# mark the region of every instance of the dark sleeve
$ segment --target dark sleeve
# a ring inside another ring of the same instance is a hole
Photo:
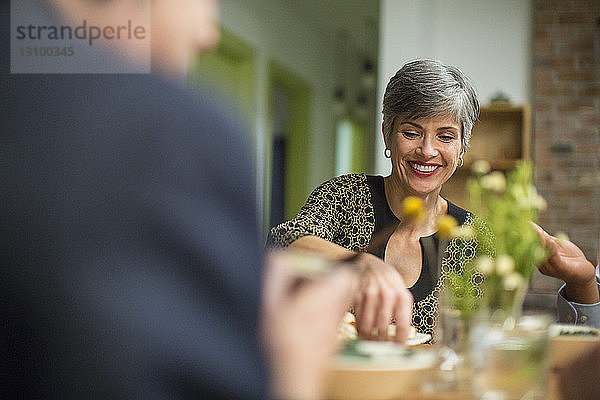
[[[3,189],[2,270],[6,272],[0,287],[6,300],[2,302],[2,368],[5,373],[0,398],[87,399],[260,399],[265,397],[266,376],[256,340],[260,279],[260,258],[250,163],[242,132],[217,110],[166,86],[148,87],[146,78],[116,81],[111,77],[87,86],[85,77],[26,78],[19,78],[10,108],[16,116],[5,121],[12,136],[0,146],[7,167],[2,173]],[[53,95],[69,104],[69,116],[65,116],[29,94],[37,88],[52,87]]]
[[[304,236],[312,235],[342,245],[342,239],[345,235],[344,231],[357,217],[357,207],[365,202],[359,201],[357,197],[365,197],[364,192],[368,189],[364,181],[364,176],[358,175],[344,175],[324,182],[312,191],[305,204],[294,218],[271,229],[267,242],[267,247],[286,247],[296,240]],[[358,189],[362,186],[362,190]]]

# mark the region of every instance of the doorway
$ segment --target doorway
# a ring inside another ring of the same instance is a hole
[[[254,48],[227,30],[222,29],[220,41],[218,47],[209,52],[201,54],[192,60],[187,78],[187,82],[190,87],[200,86],[211,90],[217,98],[221,98],[225,103],[238,107],[237,113],[250,129],[254,110],[255,87],[254,82],[255,54]]]
[[[269,118],[268,152],[265,162],[267,172],[265,190],[265,199],[269,199],[265,203],[265,226],[271,227],[293,217],[305,202],[307,193],[308,153],[310,117],[310,86],[295,73],[275,62],[271,62],[269,66],[268,79],[268,102],[267,106]]]

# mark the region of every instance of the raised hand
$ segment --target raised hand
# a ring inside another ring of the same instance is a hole
[[[568,300],[584,304],[589,304],[596,303],[600,301],[598,289],[595,274],[595,267],[585,256],[583,252],[573,243],[564,239],[560,239],[549,234],[536,224],[533,224],[538,234],[545,245],[551,252],[551,256],[539,266],[539,270],[542,274],[562,280],[566,283],[565,294]]]

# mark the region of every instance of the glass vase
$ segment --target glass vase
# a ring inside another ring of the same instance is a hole
[[[548,327],[553,319],[546,314],[526,315],[522,316],[515,320],[511,314],[503,321],[497,315],[493,318],[482,318],[480,314],[473,322],[470,339],[470,359],[472,367],[472,380],[471,384],[472,392],[476,399],[515,400],[544,400],[544,390],[546,383],[548,368],[548,360],[549,338]]]
[[[528,287],[525,283],[511,290],[505,289],[500,281],[496,281],[496,277],[490,277],[483,283],[483,290],[482,307],[478,314],[478,319],[486,318],[496,325],[502,325],[508,328],[514,328],[522,313],[523,308],[523,304]]]

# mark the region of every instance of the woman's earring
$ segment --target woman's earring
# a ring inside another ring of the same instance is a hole
[[[388,148],[387,147],[384,151],[384,156],[387,158],[391,158],[391,150]]]
[[[464,164],[463,155],[459,156],[459,164],[458,166],[459,168],[463,166]]]

